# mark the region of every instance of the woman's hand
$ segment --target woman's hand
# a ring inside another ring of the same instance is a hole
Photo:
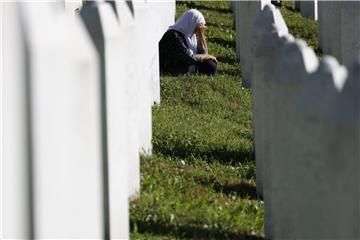
[[[217,65],[218,63],[218,61],[215,56],[208,54],[201,54],[201,62],[208,60],[213,60]]]
[[[206,27],[204,24],[198,24],[198,25],[195,32],[197,35],[197,36],[201,38],[202,36],[203,38],[205,33]]]

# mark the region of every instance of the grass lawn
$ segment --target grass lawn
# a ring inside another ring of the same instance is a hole
[[[251,103],[251,91],[242,88],[240,65],[236,59],[234,22],[229,2],[194,2],[185,1],[177,3],[177,17],[189,8],[196,8],[204,14],[208,26],[207,33],[209,52],[219,59],[218,74],[214,79],[204,76],[192,76],[186,75],[178,77],[162,76],[161,81],[161,105],[153,108],[153,156],[149,159],[143,158],[141,162],[141,197],[130,202],[131,220],[131,239],[263,239],[263,201],[256,195]],[[316,22],[305,19],[291,9],[291,3],[287,3],[281,9],[290,31],[296,36],[305,38],[316,49]]]

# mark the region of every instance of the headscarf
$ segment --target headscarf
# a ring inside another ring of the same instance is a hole
[[[189,48],[193,54],[197,54],[197,41],[196,34],[194,34],[194,32],[198,24],[206,24],[205,19],[201,12],[195,9],[191,9],[182,14],[183,15],[175,22],[176,23],[168,28],[171,29],[176,30],[184,34],[185,38],[186,41]]]

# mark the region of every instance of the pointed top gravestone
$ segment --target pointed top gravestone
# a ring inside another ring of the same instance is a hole
[[[1,86],[2,112],[1,116],[2,126],[1,138],[2,142],[1,161],[2,165],[1,170],[2,193],[0,197],[2,206],[1,221],[2,236],[6,239],[29,239],[33,238],[33,220],[32,191],[33,187],[31,178],[32,174],[31,135],[29,107],[29,82],[27,76],[28,72],[28,68],[26,64],[27,56],[25,49],[25,42],[23,29],[21,26],[21,18],[18,3],[12,2],[1,3],[1,8],[2,35],[0,39],[0,43],[2,47],[2,60],[1,79]]]
[[[20,3],[22,21],[21,26],[25,31],[25,45],[28,56],[25,60],[28,65],[29,71],[27,76],[30,88],[30,101],[32,141],[33,177],[34,229],[35,238],[100,238],[104,235],[103,214],[103,199],[101,169],[102,169],[101,154],[99,94],[98,90],[99,86],[97,80],[98,72],[96,53],[80,20],[76,17],[54,12],[51,3]]]
[[[261,10],[266,4],[270,4],[270,0],[259,0],[255,1],[238,1],[235,6],[236,6],[236,11],[235,16],[237,37],[236,35],[237,54],[239,55],[242,72],[242,83],[244,87],[251,87],[251,70],[253,62],[252,58],[251,49],[251,31],[254,24],[256,18],[258,14]]]
[[[129,154],[128,165],[129,195],[132,197],[137,196],[140,190],[140,158],[139,151],[140,147],[139,140],[140,125],[143,114],[142,108],[143,104],[141,102],[141,96],[138,92],[141,86],[140,85],[141,80],[144,79],[144,72],[138,67],[143,65],[140,58],[141,54],[133,54],[136,52],[142,52],[138,42],[133,39],[141,39],[139,29],[136,24],[134,16],[134,8],[131,2],[122,2],[118,1],[113,3],[113,7],[118,16],[118,27],[121,36],[128,36],[126,37],[121,37],[119,41],[121,56],[121,60],[117,66],[121,72],[124,80],[126,79],[124,87],[126,88],[126,95],[128,99],[128,108],[129,126],[128,148]],[[128,64],[129,59],[131,59],[132,64]]]
[[[298,124],[301,129],[296,135],[295,142],[297,146],[293,155],[295,169],[294,176],[297,180],[293,182],[292,188],[297,190],[289,190],[288,194],[292,194],[298,200],[293,202],[295,222],[296,227],[292,233],[292,238],[311,238],[324,239],[328,238],[345,239],[357,239],[359,235],[358,229],[359,219],[358,184],[353,184],[359,181],[358,175],[359,117],[359,104],[354,102],[359,99],[350,93],[347,84],[351,84],[353,76],[332,57],[326,57],[321,61],[318,71],[311,75],[297,101],[298,116],[300,120]],[[357,96],[360,92],[352,91]],[[305,194],[307,198],[302,198]]]
[[[99,2],[92,5],[85,5],[81,10],[80,14],[89,32],[94,43],[96,44],[100,58],[100,67],[102,72],[101,79],[102,100],[103,132],[103,141],[106,141],[105,146],[107,151],[106,160],[104,171],[105,182],[104,186],[108,188],[106,203],[108,208],[108,212],[105,216],[108,220],[110,226],[117,226],[110,228],[110,235],[114,238],[128,238],[129,233],[128,204],[128,166],[130,157],[129,146],[130,127],[129,107],[128,84],[122,72],[123,66],[119,67],[119,65],[127,65],[123,58],[123,48],[121,39],[125,37],[121,35],[119,25],[114,11],[110,4],[105,2]],[[139,177],[137,175],[130,177]]]
[[[274,239],[289,238],[296,226],[293,211],[295,211],[292,204],[298,201],[291,192],[296,190],[292,187],[296,180],[294,172],[296,169],[293,154],[298,145],[294,144],[293,138],[302,130],[298,128],[299,118],[295,106],[296,98],[300,93],[305,83],[309,77],[318,67],[318,61],[316,56],[312,49],[307,46],[302,40],[293,40],[284,38],[282,49],[273,74],[271,77],[273,83],[272,88],[272,95],[270,110],[270,122],[269,127],[271,140],[269,161],[267,170],[269,178],[267,185],[265,197],[265,222],[267,237]]]
[[[280,37],[288,34],[288,30],[284,21],[279,11],[272,5],[265,5],[264,9],[258,15],[252,30],[252,52],[254,59],[254,64],[252,70],[252,76],[253,82],[252,86],[253,106],[253,115],[255,138],[256,175],[256,186],[258,194],[263,195],[264,175],[264,168],[266,168],[269,151],[268,149],[269,141],[269,137],[267,125],[268,123],[268,105],[271,92],[269,84],[269,76],[273,74],[274,59],[278,59],[279,48],[280,44]]]

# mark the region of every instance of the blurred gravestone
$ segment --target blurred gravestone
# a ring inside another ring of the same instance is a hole
[[[295,225],[297,226],[292,233],[292,237],[302,239],[310,238],[323,239],[359,239],[359,160],[359,87],[358,82],[359,64],[346,80],[348,74],[344,67],[340,66],[333,57],[325,57],[321,62],[319,69],[307,82],[297,102],[299,128],[295,136],[295,143],[298,147],[294,149],[292,157],[294,158],[294,184],[284,189],[285,194],[291,194],[297,201],[291,204],[294,209]]]
[[[163,35],[165,33],[169,26],[173,25],[175,18],[175,0],[163,1],[151,0],[146,2],[146,6],[148,14],[148,20],[152,18],[151,24],[151,29],[150,33],[154,34],[148,37],[153,38],[153,45],[151,48],[155,51],[154,60],[152,68],[152,80],[151,84],[152,96],[152,101],[158,104],[160,103],[160,80],[159,75],[160,77],[159,66],[159,58],[158,43]]]
[[[292,155],[295,148],[300,147],[295,145],[293,139],[299,130],[297,110],[295,106],[295,100],[309,76],[313,72],[317,69],[318,61],[314,52],[301,40],[293,40],[290,38],[283,45],[279,58],[276,62],[274,73],[270,78],[273,85],[271,88],[273,96],[272,95],[270,111],[271,117],[269,126],[271,140],[270,151],[270,156],[266,171],[269,171],[269,184],[267,184],[265,198],[265,216],[269,211],[271,218],[265,217],[266,234],[268,232],[267,238],[276,239],[286,239],[292,236],[291,233],[296,228],[294,216],[295,207],[293,206],[302,199],[295,199],[293,192],[297,189],[293,187],[297,180],[294,176],[296,171],[296,162]]]
[[[258,194],[263,195],[264,193],[263,189],[264,181],[270,181],[264,178],[264,174],[269,156],[269,146],[271,142],[268,132],[269,115],[268,106],[271,93],[268,76],[272,76],[276,59],[278,59],[279,47],[281,42],[280,38],[288,33],[287,27],[279,11],[271,4],[265,6],[263,10],[258,15],[253,28],[252,33],[253,40],[252,41],[252,52],[254,59],[254,66],[252,74],[253,83],[252,85],[253,107],[253,115],[255,139],[256,173],[256,185]]]
[[[158,47],[154,30],[155,28],[152,21],[149,20],[151,15],[145,1],[133,1],[135,17],[135,22],[142,36],[148,36],[145,38],[141,37],[138,42],[138,46],[141,51],[136,51],[142,61],[141,70],[143,75],[140,80],[138,89],[140,110],[142,114],[139,120],[139,141],[141,154],[150,155],[152,150],[152,113],[151,108],[153,101],[153,89],[152,87],[159,77],[158,59]]]
[[[29,105],[29,82],[27,76],[28,70],[26,64],[27,55],[25,49],[23,31],[20,20],[20,15],[18,4],[13,2],[0,3],[2,8],[1,14],[2,30],[1,42],[2,50],[2,60],[1,83],[2,113],[1,117],[2,121],[2,144],[1,159],[2,163],[1,174],[2,190],[1,201],[2,205],[1,222],[2,236],[6,239],[28,239],[33,238],[32,199],[32,180],[31,135]]]
[[[117,15],[118,26],[120,34],[120,36],[127,36],[125,37],[120,37],[119,41],[121,56],[120,54],[122,64],[119,64],[118,67],[124,79],[126,79],[124,86],[126,90],[126,96],[128,99],[127,111],[128,117],[128,128],[130,129],[128,137],[128,152],[129,156],[128,163],[128,190],[131,197],[136,196],[140,190],[140,178],[139,139],[139,120],[142,116],[142,112],[140,106],[139,83],[144,78],[143,71],[138,67],[143,65],[139,55],[133,53],[140,52],[138,42],[134,41],[134,39],[140,39],[138,28],[135,23],[134,13],[133,9],[132,2],[113,2],[113,7]],[[131,58],[132,64],[126,63]]]
[[[299,1],[298,4],[299,10],[303,16],[304,16],[311,19],[316,20],[318,19],[318,0],[310,0],[306,1]]]
[[[251,50],[251,30],[254,24],[257,15],[267,2],[270,4],[270,0],[259,0],[255,1],[240,1],[236,3],[236,11],[235,15],[237,23],[236,24],[236,28],[237,36],[236,40],[240,61],[242,72],[242,76],[243,86],[247,87],[251,87],[251,83],[252,63],[253,65]]]
[[[318,31],[319,45],[322,50],[324,54],[333,56],[340,60],[341,58],[341,1],[318,1]]]
[[[80,13],[90,35],[98,51],[100,64],[101,74],[102,108],[104,138],[107,143],[104,147],[107,149],[107,168],[104,169],[105,181],[105,188],[108,183],[108,200],[109,207],[108,211],[109,223],[112,227],[110,233],[112,237],[121,238],[128,238],[129,227],[128,218],[128,179],[129,149],[130,124],[128,91],[127,76],[121,70],[128,66],[131,59],[126,59],[122,56],[124,47],[121,39],[127,37],[121,35],[115,13],[110,4],[103,2],[98,2],[94,4],[89,4],[82,7]]]
[[[319,1],[319,21],[318,26],[319,44],[324,54],[333,56],[337,58],[339,62],[349,67],[360,53],[360,2],[356,1]]]
[[[56,20],[50,3],[21,3],[22,26],[25,31],[25,44],[28,55],[27,60],[29,70],[27,78],[30,84],[30,102],[32,139],[33,175],[34,230],[36,238],[100,238],[104,235],[103,220],[103,209],[102,172],[100,126],[100,104],[97,61],[95,52],[80,20],[74,16],[70,17],[63,15],[56,16]]]
[[[79,11],[82,5],[82,0],[65,0],[65,11],[75,14],[73,13],[76,13],[76,11]]]
[[[347,67],[351,67],[356,58],[360,55],[360,1],[342,1],[341,16],[341,59],[338,60]]]

